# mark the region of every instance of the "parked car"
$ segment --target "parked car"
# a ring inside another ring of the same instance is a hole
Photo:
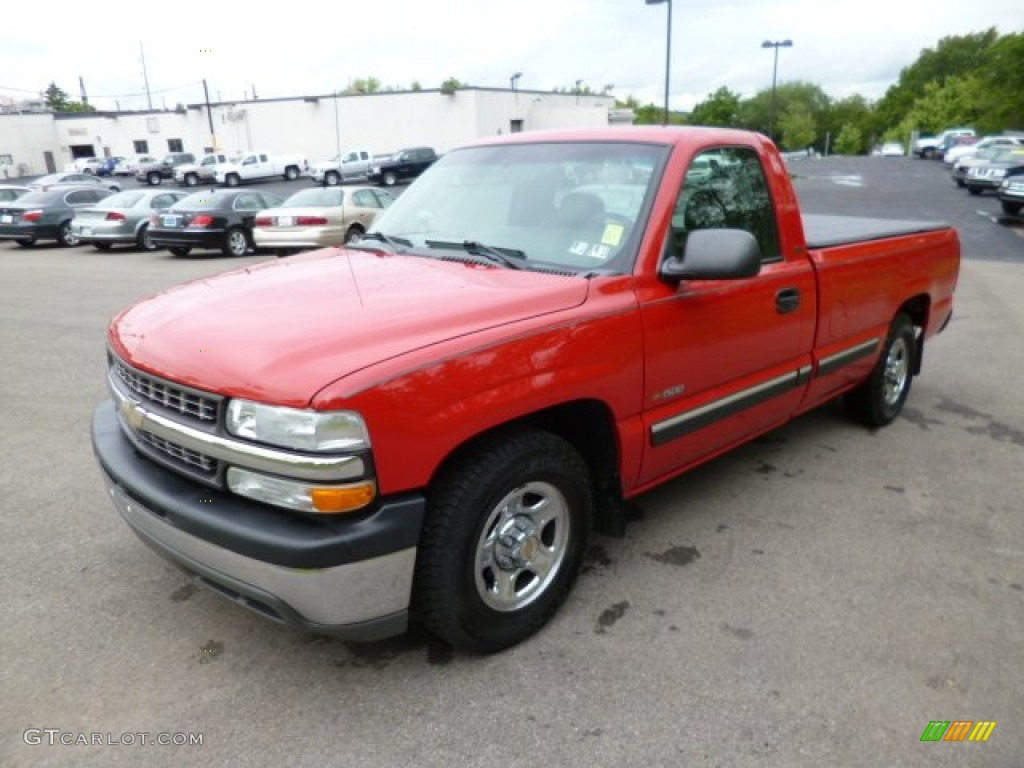
[[[185,191],[137,189],[119,192],[104,199],[95,206],[76,211],[72,224],[72,232],[82,244],[90,244],[99,250],[106,250],[115,244],[134,244],[145,250],[157,250],[148,235],[150,217],[154,211],[170,207],[187,195]]]
[[[334,246],[357,241],[370,228],[378,214],[396,199],[387,191],[367,187],[329,188],[325,188],[306,188],[291,195],[279,207],[262,211],[256,216],[253,234],[256,247],[285,250]]]
[[[880,155],[884,157],[901,157],[905,156],[905,151],[903,145],[898,142],[885,142],[880,149]]]
[[[416,147],[400,150],[389,158],[375,162],[368,176],[369,181],[389,186],[395,185],[398,181],[417,177],[434,163],[438,158],[434,149],[427,147]]]
[[[9,185],[5,184],[0,186],[0,204],[13,201],[32,191],[31,187],[20,185]]]
[[[1011,136],[989,136],[971,143],[962,143],[948,149],[943,157],[944,163],[953,164],[960,158],[974,155],[980,151],[989,148],[1012,147],[1024,145],[1024,139]]]
[[[1007,170],[1012,167],[1024,165],[1024,149],[1003,148],[999,150],[985,163],[969,169],[966,180],[966,186],[969,193],[973,195],[979,195],[985,191],[995,191],[999,189]]]
[[[272,193],[240,188],[226,190],[209,190],[192,193],[168,208],[150,215],[149,236],[153,245],[169,249],[174,255],[185,256],[194,248],[207,249],[219,249],[227,256],[242,256],[253,246],[252,230],[256,215],[262,210],[281,206],[282,198]]]
[[[103,165],[104,159],[96,157],[85,157],[78,158],[65,166],[64,172],[73,173],[85,173],[98,175],[99,171]]]
[[[241,183],[282,177],[289,181],[297,179],[308,166],[306,158],[301,155],[293,154],[275,155],[262,151],[254,151],[237,155],[226,163],[218,163],[214,168],[216,182],[231,187],[237,187]]]
[[[55,186],[64,185],[94,185],[112,192],[119,192],[122,188],[116,183],[98,178],[94,174],[64,172],[46,175],[27,183],[30,188],[45,190]]]
[[[327,160],[312,164],[309,169],[311,178],[314,183],[321,183],[332,186],[348,181],[366,179],[374,162],[374,157],[372,153],[365,149],[348,150]]]
[[[181,165],[195,163],[195,157],[192,153],[182,152],[170,152],[157,162],[141,164],[137,165],[134,173],[136,180],[154,186],[161,184],[163,179],[173,179],[175,168]]]
[[[914,144],[912,150],[914,155],[925,159],[929,159],[937,156],[942,157],[947,148],[947,142],[961,136],[975,136],[975,131],[970,128],[956,128],[947,130],[933,137],[920,137]]]
[[[999,188],[998,195],[1002,209],[1007,215],[1018,215],[1024,207],[1024,165],[1008,168]]]
[[[112,193],[108,190],[93,184],[82,186],[60,185],[32,191],[12,202],[0,204],[0,239],[12,239],[20,245],[26,247],[34,245],[38,240],[54,240],[61,246],[78,245],[78,239],[72,230],[71,223],[77,209],[90,208]]]
[[[179,165],[174,169],[174,179],[176,183],[191,187],[195,187],[202,183],[211,184],[215,182],[215,165],[228,162],[229,156],[224,153],[208,153],[201,156],[196,163],[187,163]]]
[[[142,165],[156,163],[158,162],[158,158],[152,155],[146,154],[137,154],[124,158],[116,167],[114,171],[114,175],[134,175],[138,167]]]
[[[962,188],[966,187],[968,173],[971,168],[984,165],[990,160],[1000,151],[1000,147],[989,146],[980,150],[973,154],[960,158],[955,161],[951,172],[951,176],[956,186]]]
[[[104,159],[101,166],[97,172],[97,175],[102,177],[114,175],[115,171],[119,165],[123,162],[124,158],[117,156],[113,156]]]

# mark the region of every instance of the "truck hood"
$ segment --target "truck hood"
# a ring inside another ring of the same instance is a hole
[[[158,375],[199,389],[293,407],[305,407],[320,389],[344,376],[390,358],[457,337],[580,305],[586,298],[589,282],[584,278],[417,257],[332,248],[188,283],[144,300],[122,312],[111,324],[109,338],[113,350],[130,364]]]

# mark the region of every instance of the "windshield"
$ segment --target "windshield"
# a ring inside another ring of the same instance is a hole
[[[230,204],[226,201],[235,196],[235,192],[218,190],[192,193],[172,205],[172,209],[189,211],[204,210],[215,210]]]
[[[389,207],[376,224],[375,231],[411,243],[414,248],[439,248],[439,243],[474,243],[522,252],[526,260],[523,266],[565,270],[627,272],[632,268],[644,216],[669,147],[648,143],[575,143],[513,144],[467,148],[446,154]]]

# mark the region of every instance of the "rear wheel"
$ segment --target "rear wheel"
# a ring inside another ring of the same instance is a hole
[[[225,256],[245,256],[249,246],[248,239],[243,229],[235,227],[228,230],[225,234],[224,242],[221,249]]]
[[[240,182],[240,177],[235,173],[230,173],[225,178],[225,184],[229,187],[237,187]]]
[[[526,639],[545,625],[566,597],[579,570],[589,533],[592,504],[588,467],[576,450],[559,436],[536,430],[507,430],[488,437],[450,465],[430,487],[427,515],[419,546],[414,587],[414,605],[428,630],[456,647],[472,652],[495,652]]]
[[[148,231],[148,224],[143,224],[136,236],[136,242],[139,248],[146,251],[153,251],[157,249],[157,246],[153,243]]]
[[[57,241],[59,245],[65,247],[78,245],[80,241],[78,237],[73,231],[70,220],[62,223],[59,228],[57,236]]]
[[[336,172],[330,171],[325,174],[325,182],[327,186],[336,186],[341,182],[340,175]]]
[[[161,184],[162,180],[160,173],[156,172],[149,172],[146,177],[147,183],[151,186],[156,186]]]
[[[899,415],[910,392],[917,351],[917,346],[913,324],[906,314],[898,314],[890,327],[883,352],[867,380],[845,396],[845,405],[851,417],[868,427],[880,427],[889,424]]]
[[[298,168],[294,166],[288,166],[285,170],[284,176],[287,180],[292,181],[299,177],[300,173]]]
[[[1009,215],[1015,215],[1019,214],[1024,204],[1016,202],[1006,201],[1001,201],[1002,210]]]
[[[360,225],[352,225],[346,232],[344,240],[344,244],[356,243],[360,241],[364,235],[364,231]]]
[[[194,173],[187,173],[184,178],[185,186],[190,187],[194,187],[198,185],[199,181],[198,175]]]
[[[191,247],[177,246],[179,247],[170,247],[168,250],[175,256],[187,256],[191,251]]]
[[[390,187],[394,186],[397,182],[397,175],[392,172],[386,172],[383,177],[383,181],[384,185]]]
[[[963,180],[959,179],[955,179],[955,183],[958,188],[965,188],[966,184]]]

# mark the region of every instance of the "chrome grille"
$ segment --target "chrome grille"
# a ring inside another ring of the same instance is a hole
[[[217,471],[217,461],[209,456],[193,450],[185,448],[148,432],[141,431],[136,434],[142,441],[152,448],[180,462],[200,470],[204,473],[211,476],[215,475]]]
[[[150,402],[208,424],[216,423],[218,410],[218,399],[204,396],[191,392],[166,381],[142,373],[127,366],[115,359],[112,364],[117,376],[132,392]]]

